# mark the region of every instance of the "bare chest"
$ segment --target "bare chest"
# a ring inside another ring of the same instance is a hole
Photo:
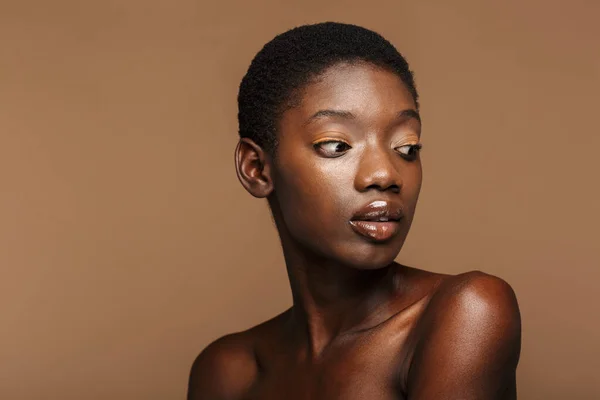
[[[390,331],[385,330],[341,345],[327,353],[317,362],[301,362],[283,354],[273,357],[266,362],[260,376],[246,400],[302,400],[306,399],[317,400],[324,399],[331,400],[340,399],[351,400],[355,399],[390,400],[402,400],[402,383],[408,344],[408,330]]]

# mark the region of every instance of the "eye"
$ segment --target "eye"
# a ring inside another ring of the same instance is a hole
[[[320,153],[327,157],[332,158],[338,157],[342,155],[352,147],[345,142],[341,141],[331,140],[326,141],[318,142],[313,145]]]
[[[401,156],[407,160],[412,161],[416,159],[420,150],[421,150],[422,146],[421,144],[415,144],[411,145],[406,145],[395,148],[395,149]]]

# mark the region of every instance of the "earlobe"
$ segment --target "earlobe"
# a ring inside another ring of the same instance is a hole
[[[246,190],[253,196],[259,198],[266,198],[273,190],[270,159],[264,150],[252,140],[248,138],[241,138],[237,145],[234,153],[236,172],[239,180]]]

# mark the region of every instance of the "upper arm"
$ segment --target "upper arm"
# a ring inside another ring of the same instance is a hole
[[[433,297],[423,318],[422,335],[416,346],[407,379],[408,398],[412,400],[451,399],[516,399],[516,369],[520,354],[521,330],[520,315],[516,298],[513,290],[507,283],[499,278],[479,272],[471,272],[453,278],[441,286],[437,294]]]
[[[234,334],[225,336],[215,341],[205,348],[194,361],[190,372],[187,396],[187,400],[233,400],[241,398],[249,389],[254,382],[257,371],[254,353],[250,346]]]

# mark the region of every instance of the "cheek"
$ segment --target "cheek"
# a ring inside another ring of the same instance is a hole
[[[409,207],[413,211],[414,211],[419,196],[422,183],[422,170],[420,165],[416,165],[414,169],[407,174],[404,179],[403,192],[403,200],[406,206]]]
[[[343,214],[342,210],[344,187],[347,183],[342,182],[341,177],[335,175],[330,171],[324,171],[314,166],[303,165],[299,168],[290,167],[280,173],[279,180],[275,182],[275,189],[284,220],[291,234],[298,237],[320,237],[334,234],[336,227],[342,219]]]

